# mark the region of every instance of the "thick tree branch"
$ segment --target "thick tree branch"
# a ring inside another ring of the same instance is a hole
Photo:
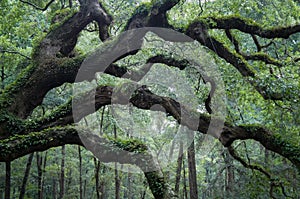
[[[207,26],[208,27],[214,29],[236,29],[241,31],[242,32],[257,35],[261,37],[270,39],[275,38],[282,38],[287,39],[291,35],[300,32],[300,24],[294,25],[293,26],[281,27],[271,28],[269,29],[261,27],[260,25],[249,19],[246,19],[240,16],[227,16],[225,17],[210,17],[202,19],[201,19]]]
[[[220,42],[208,34],[206,25],[199,21],[198,21],[191,23],[186,32],[187,35],[194,39],[198,41],[203,45],[206,46],[213,51],[223,58],[229,63],[233,65],[243,76],[248,77],[253,77],[256,75],[255,74],[250,67],[245,61],[242,56],[233,53]]]
[[[79,34],[91,21],[96,20],[107,25],[111,23],[111,18],[100,5],[97,0],[89,0],[81,3],[81,7],[79,12],[75,14],[56,28],[51,31],[34,50],[33,57],[34,63],[38,63],[38,65],[30,66],[18,79],[16,83],[22,85],[22,89],[10,91],[8,89],[6,93],[9,98],[13,99],[9,104],[8,110],[10,111],[19,117],[26,118],[36,106],[40,104],[44,96],[49,90],[62,84],[63,83],[71,81],[75,77],[74,73],[76,74],[81,63],[80,57],[73,60],[65,60],[57,57],[59,53],[61,53],[66,56],[72,51],[76,43]],[[69,63],[75,62],[71,74],[66,74],[67,71],[65,68],[61,68],[60,64],[65,62]],[[133,39],[136,41],[143,37],[146,31],[133,34]],[[142,41],[138,42],[129,42],[136,45],[133,49],[138,49],[142,43]],[[173,3],[166,1],[162,5],[174,5],[174,1]],[[59,77],[55,75],[63,75],[65,73],[70,79],[63,77]],[[56,71],[59,67],[58,71],[64,70],[65,72],[59,74]],[[118,46],[112,46],[112,48],[117,50],[119,53]],[[94,76],[95,72],[96,71],[90,70],[92,77]],[[170,7],[166,6],[162,11],[167,11]],[[123,58],[121,57],[116,57],[114,61]],[[126,43],[128,43],[128,38],[124,38]],[[107,39],[107,36],[103,35],[103,39]],[[137,52],[129,52],[129,54],[133,54]],[[122,35],[118,41],[122,40]],[[125,53],[123,57],[129,55]],[[27,103],[29,101],[32,103]]]
[[[115,140],[110,140],[103,138],[91,133],[89,129],[70,126],[66,127],[62,127],[50,128],[40,132],[34,132],[27,135],[18,136],[18,135],[12,137],[8,139],[1,140],[0,145],[0,162],[12,161],[13,160],[36,151],[43,151],[53,147],[61,146],[67,144],[75,144],[85,146],[88,150],[92,151],[99,160],[103,162],[117,162],[123,164],[132,164],[138,166],[143,171],[153,195],[157,199],[172,198],[176,198],[169,189],[164,179],[162,171],[152,156],[147,147],[138,141],[132,140],[127,141]],[[90,144],[83,145],[82,139],[83,139]]]
[[[133,15],[128,21],[128,22],[125,27],[125,30],[127,30],[144,27],[163,27],[168,28],[172,26],[168,23],[167,16],[167,11],[169,10],[177,4],[179,3],[179,0],[157,0],[150,4],[149,3],[140,5],[135,11]]]
[[[2,94],[0,99],[5,100],[6,103],[0,104],[0,108],[4,108],[17,116],[21,118],[25,118],[30,115],[33,109],[37,106],[41,104],[44,97],[48,91],[63,84],[68,82],[73,83],[75,80],[76,75],[81,64],[85,57],[83,56],[79,56],[74,58],[58,59],[53,59],[43,60],[44,65],[38,68],[33,64],[29,65],[19,76],[15,82],[13,83],[13,87],[7,87]]]
[[[100,21],[106,25],[110,24],[112,20],[111,16],[106,13],[99,4],[97,0],[88,0],[86,4],[82,4],[79,12],[75,14],[64,22],[59,26],[47,34],[45,38],[35,50],[36,51],[34,58],[41,62],[45,59],[56,57],[57,53],[61,53],[66,56],[72,51],[75,46],[80,32],[90,23],[94,20]]]
[[[99,5],[99,7],[93,12],[94,18],[98,25],[99,29],[99,38],[103,41],[104,41],[109,38],[109,30],[108,30],[111,23],[113,19],[111,15],[109,15],[107,11],[100,2]],[[104,19],[106,20],[103,20]]]
[[[87,96],[84,96],[80,99],[76,99],[79,110],[76,110],[77,116],[77,120],[84,117],[94,112],[89,108],[91,104],[91,100],[95,99],[95,106],[96,110],[107,104],[120,104],[127,105],[129,102],[138,108],[147,110],[158,111],[166,111],[167,114],[175,118],[179,124],[186,126],[190,129],[196,131],[206,134],[208,130],[211,121],[210,117],[204,114],[195,113],[194,110],[190,110],[189,108],[170,98],[166,97],[162,97],[154,94],[149,90],[142,87],[138,88],[132,97],[131,93],[118,92],[123,89],[113,89],[115,88],[105,86],[96,88],[96,93],[88,91]],[[265,148],[277,153],[287,158],[300,170],[300,150],[299,146],[289,145],[279,135],[275,135],[268,130],[258,125],[244,126],[233,126],[226,122],[220,133],[214,135],[225,147],[229,147],[235,140],[240,140],[253,139],[261,143]],[[70,112],[67,113],[70,113],[65,115],[58,121],[59,125],[65,125],[65,122],[74,122]],[[153,109],[153,107],[160,107],[155,105],[159,105],[165,109]],[[115,96],[112,102],[112,100],[113,91]]]
[[[190,65],[189,61],[185,59],[178,59],[174,58],[171,56],[163,54],[158,54],[158,55],[148,58],[148,59],[142,69],[138,71],[130,71],[123,67],[119,67],[118,65],[114,64],[108,65],[110,66],[106,68],[104,72],[111,75],[116,77],[120,77],[130,79],[134,81],[138,81],[142,79],[148,72],[152,66],[153,64],[158,63],[164,64],[168,66],[179,68],[180,70],[184,70],[186,68]]]
[[[35,107],[41,103],[45,95],[50,89],[58,86],[66,82],[73,82],[84,57],[77,57],[73,59],[67,58],[57,58],[59,53],[67,56],[73,49],[76,43],[80,31],[84,29],[87,24],[94,20],[109,25],[111,20],[108,14],[104,11],[96,0],[89,0],[86,4],[82,1],[82,6],[79,12],[75,14],[58,27],[54,29],[47,35],[36,49],[33,59],[38,65],[29,67],[20,77],[14,86],[16,88],[4,92],[3,95],[9,99],[9,111],[22,118],[27,117]],[[114,99],[113,103],[124,104],[132,103],[136,107],[141,109],[152,110],[155,105],[160,105],[166,110],[167,114],[173,116],[181,125],[185,125],[192,130],[196,130],[203,133],[207,133],[211,119],[207,116],[198,114],[173,99],[155,95],[150,91],[142,87],[137,89],[133,96],[123,93],[118,93],[118,99]],[[233,126],[226,123],[220,135],[215,135],[221,142],[224,146],[228,147],[236,140],[253,139],[259,142],[267,148],[289,159],[299,170],[300,166],[300,150],[298,146],[287,145],[283,139],[264,128],[259,126]],[[214,28],[214,23],[208,24],[198,21],[190,25],[186,33],[190,36],[217,53],[220,56],[237,68],[244,77],[255,77],[255,73],[247,63],[243,57],[230,51],[220,42],[207,34],[207,27]],[[131,29],[139,27],[153,26],[160,27],[169,27],[166,17],[166,11],[173,7],[179,1],[161,1],[164,3],[157,7],[155,3],[149,7],[144,7],[136,12],[127,25],[126,29]],[[20,153],[43,150],[47,149],[46,144],[34,139],[34,133],[30,134],[12,136],[0,142],[1,146],[1,154],[0,158],[14,159],[13,156],[5,155],[9,149],[21,151]],[[226,19],[228,22],[236,22],[226,26],[221,22],[216,22],[216,28],[227,29],[236,29],[263,37],[269,38],[269,35],[285,38],[299,30],[298,26],[283,29],[263,30],[258,26],[249,24],[238,18]],[[96,109],[103,106],[111,103],[112,92],[115,92],[114,88],[108,87],[98,87],[95,92],[87,93],[83,98],[74,100],[82,100],[81,106],[79,106],[80,112],[79,119],[91,113],[86,107],[91,104],[88,99],[96,101]],[[46,127],[69,124],[74,122],[71,107],[67,103],[66,107],[60,107],[54,118],[48,118],[40,120],[37,125],[30,129],[31,132],[34,128],[46,129],[43,131],[47,136],[47,131]],[[41,139],[51,144],[47,146],[53,146],[67,144],[80,144],[78,139],[71,133],[72,137],[64,136],[64,132],[56,131],[53,136],[54,140]],[[158,56],[149,61],[149,67],[151,63],[162,62],[176,67],[183,68],[184,63],[177,64],[174,60],[163,58]],[[117,72],[120,77],[128,70],[119,68],[115,65],[108,65],[112,69],[105,72],[112,74]],[[23,150],[18,147],[18,140],[22,141],[22,136],[31,143],[23,142],[24,145],[38,143],[31,148]],[[262,96],[268,99],[270,98],[261,87],[256,87]],[[140,39],[145,35],[146,31],[137,36],[133,34],[132,39]],[[91,70],[90,78],[94,76],[98,69]],[[1,111],[8,107],[3,105],[1,100]],[[108,36],[103,34],[101,39],[105,40]],[[59,113],[62,108],[66,108],[65,112]],[[123,57],[115,57],[114,62]],[[136,46],[138,48],[141,42],[137,42]],[[160,108],[153,111],[163,111]],[[8,145],[4,146],[6,142],[13,145]],[[1,123],[0,130],[4,130]],[[38,134],[37,138],[44,135]],[[59,136],[66,138],[61,140]],[[120,52],[127,49],[120,49]],[[239,27],[242,25],[246,27]]]
[[[258,92],[264,99],[278,100],[282,100],[284,95],[277,93],[268,93],[265,86],[262,86],[256,83],[260,81],[255,72],[245,59],[252,60],[259,60],[272,64],[280,66],[282,65],[280,62],[262,53],[257,53],[249,56],[240,54],[233,52],[222,44],[222,43],[213,37],[208,34],[207,26],[200,21],[196,21],[196,22],[191,23],[186,32],[187,35],[196,40],[216,53],[220,57],[224,59],[229,63],[233,65],[244,77],[251,77],[255,81],[249,80],[249,82]]]
[[[33,109],[42,102],[43,98],[50,89],[61,85],[66,82],[73,82],[80,66],[83,60],[83,56],[76,57],[71,59],[65,58],[57,58],[60,53],[66,56],[72,51],[76,44],[79,34],[86,26],[88,24],[94,20],[99,20],[108,25],[111,21],[110,17],[101,7],[97,0],[88,0],[81,6],[80,11],[72,16],[60,25],[49,32],[37,47],[35,47],[33,55],[33,64],[21,74],[14,84],[14,89],[6,88],[6,98],[12,99],[6,108],[17,116],[25,119],[29,115],[30,115]]]

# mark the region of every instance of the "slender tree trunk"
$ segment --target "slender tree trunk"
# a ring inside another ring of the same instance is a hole
[[[83,199],[83,195],[82,182],[82,160],[81,149],[79,145],[78,147],[79,163],[79,185],[80,195],[80,199]]]
[[[270,153],[268,149],[264,149],[265,155],[265,165],[267,166],[269,163],[269,159]]]
[[[174,190],[176,195],[178,195],[179,191],[180,182],[182,167],[182,163],[184,155],[183,154],[183,144],[184,143],[180,142],[179,155],[178,153],[177,166],[176,175],[175,186],[175,190]]]
[[[24,199],[25,194],[26,186],[28,179],[28,178],[30,171],[33,158],[34,154],[35,153],[31,153],[28,158],[25,171],[21,187],[20,192],[19,199]]]
[[[105,184],[105,180],[103,179],[101,179],[100,184],[100,188],[99,188],[101,195],[100,199],[107,199],[106,195]],[[104,166],[102,166],[102,174],[104,175],[106,172],[106,167]],[[100,167],[101,169],[101,164]],[[100,162],[99,163],[100,165]]]
[[[95,171],[95,181],[96,193],[97,199],[106,199],[105,196],[105,181],[103,179],[99,179],[99,174],[101,169],[101,165],[100,161],[99,161],[95,158],[94,157]],[[105,172],[105,167],[103,167],[102,174],[106,173]]]
[[[72,180],[73,182],[72,176],[73,178],[72,169],[69,169],[68,172],[66,180],[65,195],[68,195],[71,185]]]
[[[101,167],[101,163],[95,158],[94,157],[95,173],[95,179],[96,195],[97,199],[104,199],[104,184],[103,180],[99,180],[99,174]],[[105,106],[104,106],[101,113],[100,124],[99,123],[100,132],[100,136],[104,135],[103,134],[103,122],[105,110]]]
[[[192,141],[192,142],[188,149],[188,159],[189,177],[189,181],[190,195],[190,199],[198,199],[197,180],[196,168],[195,157],[195,152],[194,141]]]
[[[147,184],[147,180],[145,179],[144,178],[142,175],[140,180],[143,181],[143,189],[141,193],[141,199],[145,199],[146,196],[147,186],[148,188]]]
[[[226,171],[227,175],[226,177],[227,179],[227,185],[226,190],[229,194],[230,193],[233,191],[234,185],[234,169],[232,164],[230,165],[228,165],[226,169],[227,173]]]
[[[172,142],[168,157],[168,160],[166,161],[171,162],[173,157],[174,152],[175,142],[173,139]],[[167,182],[170,178],[170,170],[167,170],[164,174],[165,177],[164,177]]]
[[[52,182],[52,191],[53,199],[56,199],[57,197],[56,198],[57,194],[57,183],[55,179],[53,179]]]
[[[87,185],[87,181],[85,178],[83,185],[83,198],[86,198],[86,193]],[[86,170],[86,175],[88,171],[89,170]]]
[[[234,181],[234,174],[233,161],[230,156],[229,152],[226,150],[223,154],[223,156],[226,166],[225,184],[225,190],[228,196],[230,196],[231,192],[233,191]]]
[[[62,154],[61,166],[60,179],[60,191],[59,198],[62,199],[64,197],[65,187],[65,145],[63,145],[62,148],[61,152]]]
[[[43,157],[38,153],[40,152],[36,152],[37,167],[38,175],[38,197],[39,199],[43,199],[42,181],[43,170],[42,169]]]
[[[120,179],[118,173],[117,167],[117,163],[115,163],[115,199],[120,199]],[[116,125],[114,125],[114,138],[117,139],[117,134]]]
[[[6,176],[5,180],[6,178],[5,183],[5,199],[9,199],[11,198],[10,196],[11,180],[11,162],[6,162]]]
[[[187,188],[187,184],[186,181],[187,183],[186,172],[186,164],[183,158],[183,198],[187,199],[188,197]]]
[[[115,163],[115,199],[120,199],[120,180],[117,168],[117,163]]]
[[[132,192],[131,179],[132,177],[130,171],[128,174],[127,185],[128,195],[128,199],[131,199],[132,197]]]
[[[44,194],[44,186],[45,180],[44,180],[46,168],[47,159],[47,155],[48,151],[46,151],[44,156],[43,167],[42,180],[41,191],[43,196]]]
[[[5,189],[4,198],[6,199],[10,199],[10,195],[11,179],[11,162],[6,162],[5,165],[6,169],[5,182]],[[5,85],[4,86],[5,74],[5,67],[2,61],[4,57],[4,53],[3,52],[1,57],[2,59],[0,60],[1,68],[1,89],[4,89]]]
[[[100,189],[99,177],[100,163],[95,157],[94,159],[95,171],[94,178],[95,176],[95,181],[96,195],[97,199],[100,199],[100,196],[103,194],[100,194],[100,190],[99,187]]]
[[[4,53],[2,53],[0,62],[1,68],[1,87],[0,88],[3,89],[4,89],[5,85],[4,86],[5,75],[6,77],[5,72],[5,66],[3,62],[1,61],[4,60]]]
[[[38,197],[39,199],[43,199],[44,185],[43,187],[44,183],[43,176],[44,176],[43,173],[45,170],[47,158],[47,152],[46,152],[44,157],[37,152],[36,153],[37,166],[38,176]]]
[[[206,174],[205,175],[205,182],[206,184],[210,184],[211,183],[210,181],[211,177],[210,173],[211,175],[210,167],[209,163],[207,164],[204,165],[204,166]],[[208,198],[210,197],[211,193],[211,191],[209,187],[207,190],[206,188],[204,192],[203,190],[203,194],[202,197],[203,199]]]

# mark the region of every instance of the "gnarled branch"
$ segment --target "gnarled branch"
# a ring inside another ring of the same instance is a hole
[[[250,19],[246,19],[240,16],[237,16],[233,15],[235,16],[217,17],[209,17],[204,19],[200,19],[210,28],[215,29],[236,29],[241,31],[242,32],[257,35],[261,37],[270,39],[275,38],[282,38],[287,39],[291,35],[300,32],[300,24],[292,25],[294,26],[281,27],[271,28],[269,29],[261,27],[261,26]]]
[[[49,8],[48,7],[56,0],[52,0],[48,2],[44,8],[42,8],[28,1],[20,0],[21,2],[29,5],[33,7],[38,10],[45,11]]]

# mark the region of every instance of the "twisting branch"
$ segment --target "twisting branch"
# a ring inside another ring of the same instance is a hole
[[[256,170],[260,172],[266,176],[269,180],[271,179],[271,175],[265,170],[261,167],[257,165],[253,165],[249,164],[239,156],[235,150],[232,146],[229,146],[228,149],[229,152],[233,158],[239,162],[246,168],[253,169],[251,170]]]
[[[283,184],[281,182],[277,182],[272,178],[271,174],[261,167],[262,166],[248,164],[245,160],[240,157],[232,146],[228,146],[230,147],[227,147],[230,154],[233,158],[239,162],[246,168],[247,168],[258,171],[265,175],[271,183],[270,184],[270,189],[269,193],[272,198],[276,198],[273,195],[273,191],[274,187],[280,187],[284,196],[288,198],[292,198],[286,194]]]
[[[248,77],[254,77],[255,73],[241,55],[231,52],[225,45],[213,37],[209,35],[207,27],[207,25],[201,21],[196,21],[192,23],[191,23],[187,29],[185,34],[186,34],[190,37],[198,41],[203,45],[207,47],[213,51],[218,55],[223,58],[229,63],[233,65],[243,76]]]
[[[255,60],[262,61],[268,64],[272,64],[278,66],[282,66],[282,63],[275,59],[270,57],[264,53],[260,52],[250,55],[246,55],[242,53],[238,53],[226,47],[223,43],[212,36],[208,32],[208,26],[205,22],[201,21],[195,21],[191,23],[187,29],[185,34],[198,41],[203,45],[207,47],[213,51],[221,58],[222,58],[232,65],[240,72],[242,76],[246,77],[250,77],[249,82],[264,99],[282,100],[285,96],[280,93],[272,93],[266,92],[266,87],[262,85],[257,84],[257,80],[261,80],[257,76],[256,72],[252,66],[246,60]],[[252,80],[251,78],[256,79]],[[228,36],[230,37],[230,33]]]
[[[257,51],[260,52],[262,48],[260,44],[259,43],[258,39],[257,38],[254,34],[251,34],[251,36],[257,48]]]
[[[208,96],[205,101],[205,107],[208,113],[211,114],[213,113],[211,106],[210,108],[211,102],[211,100],[216,90],[216,85],[215,81],[211,78],[205,75],[204,77],[202,74],[202,78],[205,84],[210,83],[211,88]]]
[[[104,41],[109,38],[109,27],[113,19],[113,17],[109,14],[108,13],[104,6],[100,3],[99,4],[99,8],[94,10],[96,10],[96,12],[94,12],[94,18],[98,25],[99,37],[102,40],[100,41]],[[105,18],[105,20],[102,19]]]
[[[226,36],[227,36],[229,40],[233,43],[234,46],[236,51],[240,54],[239,43],[238,42],[233,35],[232,35],[230,30],[229,29],[225,29]]]
[[[56,0],[50,0],[52,1],[48,2],[44,8],[39,7],[36,5],[30,2],[22,0],[20,0],[21,2],[29,5],[33,7],[38,10],[44,11],[48,9],[48,7]]]
[[[29,60],[31,60],[31,58],[17,51],[13,51],[0,49],[1,54],[2,53],[5,53],[16,54],[21,56]]]
[[[266,54],[261,52],[257,52],[259,53],[256,53],[248,55],[243,54],[242,56],[247,60],[261,61],[267,64],[271,64],[276,66],[281,67],[283,66],[282,62],[273,58]]]
[[[123,93],[125,89],[105,86],[100,86],[96,88],[96,91],[90,91],[81,96],[72,100],[77,104],[76,114],[77,120],[78,120],[92,113],[96,110],[91,110],[86,107],[90,107],[90,100],[95,100],[95,109],[97,110],[105,105],[113,103],[111,102],[112,96],[115,96],[113,102],[115,104],[122,104],[124,105],[130,103],[134,106],[140,109],[149,110],[155,105],[161,105],[164,109],[168,116],[172,116],[180,124],[187,127],[192,130],[198,131],[205,134],[208,130],[211,121],[210,117],[204,114],[199,114],[184,105],[169,97],[163,97],[156,95],[146,88],[141,87],[137,88],[138,85],[133,85],[137,89],[133,92],[134,96],[131,96],[132,92],[127,92]],[[300,162],[298,158],[300,153],[300,150],[298,146],[294,145],[295,149],[290,151],[290,146],[285,144],[285,142],[279,136],[274,134],[268,130],[258,125],[253,126],[232,126],[228,123],[226,123],[221,132],[217,137],[224,146],[227,147],[231,145],[235,140],[240,140],[253,139],[261,143],[265,148],[277,153],[287,158],[300,170]],[[33,125],[25,125],[30,126],[39,125],[44,127],[55,126],[59,126],[72,123],[73,121],[73,117],[71,108],[72,106],[71,101],[69,104],[62,107],[49,116],[49,121],[48,119],[41,121],[34,121]],[[163,111],[161,110],[152,110],[155,111]],[[43,125],[48,124],[47,126]]]
[[[277,38],[282,38],[286,39],[291,35],[300,32],[300,24],[297,24],[292,26],[282,27],[278,27],[270,29],[266,29],[262,27],[258,24],[256,23],[252,20],[243,18],[243,17],[233,15],[235,16],[219,17],[210,17],[200,20],[204,22],[209,28],[216,29],[236,29],[241,31],[242,32],[256,35],[265,38],[270,38],[268,39]]]
[[[273,40],[274,40],[273,38],[270,42],[260,47],[263,48],[268,48],[270,45],[275,44]]]
[[[158,1],[154,1],[150,7],[149,6],[145,4],[141,4],[135,11],[131,18],[130,18],[125,26],[125,30],[127,30],[144,27],[164,27],[168,28],[172,27],[169,23],[167,17],[167,11],[179,3],[179,0],[171,0],[173,1],[165,0],[162,0]]]
[[[252,37],[257,48],[258,53],[256,53],[248,55],[240,51],[239,44],[239,43],[233,35],[232,35],[230,30],[228,29],[225,30],[226,35],[228,38],[233,44],[237,53],[244,57],[246,60],[261,61],[267,63],[265,64],[270,64],[275,65],[281,67],[282,65],[282,63],[280,61],[275,59],[264,53],[260,52],[262,48],[262,47],[259,43],[255,35],[253,34],[251,34],[251,38]]]

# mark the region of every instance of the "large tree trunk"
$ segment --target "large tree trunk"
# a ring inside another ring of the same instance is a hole
[[[28,158],[25,171],[24,174],[24,175],[20,191],[19,199],[24,199],[25,194],[26,186],[28,180],[29,172],[30,174],[31,165],[34,155],[34,153],[33,153],[29,155]]]

